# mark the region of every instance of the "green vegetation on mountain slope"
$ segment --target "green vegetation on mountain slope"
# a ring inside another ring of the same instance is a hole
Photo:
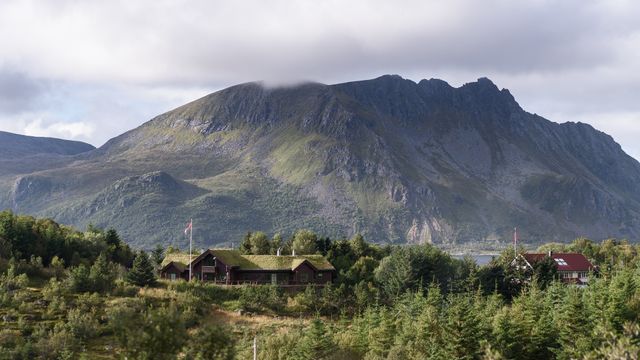
[[[439,80],[410,81],[397,76],[384,76],[376,79],[332,85],[310,84],[274,88],[251,82],[221,90],[161,115],[113,139],[98,149],[69,156],[49,154],[6,159],[0,156],[0,208],[49,217],[81,227],[91,223],[101,226],[117,226],[126,242],[151,249],[156,244],[176,244],[183,240],[180,230],[186,220],[193,217],[199,231],[195,233],[197,244],[208,245],[232,241],[250,229],[290,235],[297,228],[306,227],[333,237],[361,233],[373,241],[383,243],[431,243],[450,248],[498,248],[510,242],[513,226],[518,226],[525,241],[538,244],[586,235],[595,238],[618,237],[637,239],[640,234],[640,163],[626,154],[612,138],[583,123],[557,124],[524,111],[507,90],[499,88],[486,78],[455,88]]]
[[[114,230],[104,231],[92,227],[83,233],[50,221],[2,212],[0,218],[0,358],[15,359],[252,359],[254,337],[259,359],[568,359],[572,358],[599,359],[634,358],[640,351],[638,344],[640,309],[637,301],[640,296],[639,247],[623,241],[607,240],[599,244],[586,239],[577,239],[571,245],[549,244],[539,250],[583,252],[600,270],[591,275],[589,287],[581,289],[558,282],[552,267],[539,266],[531,273],[523,273],[509,265],[514,255],[509,248],[487,265],[479,267],[470,259],[456,260],[431,245],[381,246],[365,242],[360,235],[348,240],[333,241],[304,230],[283,244],[305,252],[316,252],[327,257],[338,270],[335,284],[322,288],[307,287],[298,292],[286,292],[274,286],[219,286],[194,281],[156,282],[154,269],[162,260],[163,248],[154,250],[152,256],[131,252]],[[242,241],[241,250],[247,253],[269,253],[282,238],[269,239],[262,233],[251,233]]]

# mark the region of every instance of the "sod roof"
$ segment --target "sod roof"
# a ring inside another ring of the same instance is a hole
[[[188,265],[189,263],[189,254],[187,253],[178,252],[175,252],[167,254],[166,255],[161,264],[162,268],[171,262],[178,264],[179,264],[184,267]],[[197,255],[198,254],[193,254],[191,259],[196,259]]]
[[[212,254],[226,265],[238,268],[242,270],[293,270],[307,260],[313,267],[319,270],[331,271],[335,269],[327,259],[320,255],[304,255],[292,256],[286,255],[282,256],[270,255],[242,255],[238,250],[224,249],[209,249]],[[189,255],[184,253],[172,253],[167,255],[163,261],[162,266],[166,266],[170,262],[175,262],[187,267],[189,261]],[[194,255],[191,259],[196,260],[199,256]]]

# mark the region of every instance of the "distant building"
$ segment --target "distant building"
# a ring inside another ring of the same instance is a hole
[[[548,253],[529,253],[521,254],[514,260],[512,264],[518,264],[518,266],[523,266],[528,269],[533,270],[533,265],[546,257],[550,257],[554,260],[559,278],[562,282],[577,285],[586,285],[588,282],[588,274],[596,269],[583,254],[575,253],[556,253],[550,252]]]
[[[300,256],[276,255],[243,255],[238,250],[220,249],[209,249],[198,255],[194,254],[191,262],[192,270],[192,278],[215,283],[231,285],[240,284],[265,284],[288,285],[326,284],[332,282],[335,276],[335,269],[327,259],[320,255],[304,255]],[[187,280],[189,276],[189,255],[182,253],[172,253],[167,255],[162,264],[161,273],[161,278],[172,280],[182,279]]]

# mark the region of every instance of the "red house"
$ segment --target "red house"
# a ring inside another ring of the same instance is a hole
[[[223,284],[260,284],[299,285],[316,284],[320,285],[332,282],[335,276],[335,268],[321,255],[284,256],[278,255],[243,255],[238,250],[220,249],[209,249],[198,255],[193,255],[191,260],[192,278],[207,281]],[[172,280],[181,279],[187,280],[189,276],[189,255],[182,253],[171,253],[166,256],[162,264],[161,278]]]
[[[557,272],[561,280],[565,283],[580,285],[586,285],[588,282],[588,274],[596,269],[583,254],[575,253],[556,253],[550,252],[548,253],[527,253],[519,255],[517,259],[527,267],[533,270],[533,265],[546,257],[550,257],[555,261]]]

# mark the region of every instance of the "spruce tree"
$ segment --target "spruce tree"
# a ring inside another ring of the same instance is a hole
[[[152,261],[155,266],[160,267],[161,264],[165,256],[164,257],[165,252],[163,247],[162,246],[158,244],[152,251],[151,253],[151,257]]]
[[[248,232],[244,237],[239,246],[239,250],[241,254],[252,254],[251,241],[252,232]]]
[[[89,278],[92,287],[92,291],[101,292],[110,291],[114,286],[117,275],[117,271],[114,266],[107,258],[105,254],[101,253],[91,267],[89,273]]]
[[[447,333],[446,342],[446,346],[456,359],[477,359],[480,352],[480,347],[479,340],[476,336],[482,332],[480,325],[471,303],[472,298],[469,294],[452,296],[448,298],[447,315],[446,323],[443,330]]]
[[[388,309],[384,308],[381,308],[379,314],[379,320],[378,325],[369,332],[368,343],[369,341],[369,356],[373,356],[373,358],[386,358],[390,349],[393,345],[395,337],[396,331],[394,320]]]
[[[330,336],[327,332],[325,325],[319,318],[315,318],[312,322],[304,337],[300,343],[299,347],[297,348],[298,358],[305,359],[318,359],[316,360],[328,359],[334,347],[334,344]]]
[[[154,272],[154,268],[146,253],[144,251],[140,251],[137,256],[136,256],[132,267],[129,271],[127,275],[127,281],[132,284],[139,286],[146,286],[155,284],[156,280]]]

